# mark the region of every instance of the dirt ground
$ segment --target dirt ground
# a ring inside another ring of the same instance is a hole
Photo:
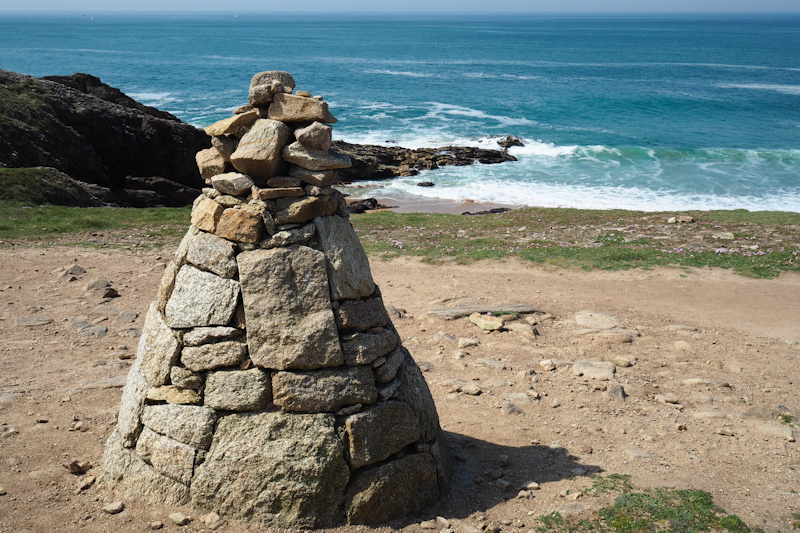
[[[697,488],[710,492],[720,507],[767,531],[790,531],[792,514],[800,511],[800,446],[790,439],[800,439],[800,274],[785,274],[774,280],[752,280],[719,270],[641,270],[615,273],[549,270],[513,262],[486,262],[468,266],[432,266],[408,259],[376,260],[371,264],[385,301],[406,313],[393,321],[405,343],[426,374],[454,460],[453,486],[447,499],[424,515],[392,526],[410,531],[420,530],[419,521],[443,516],[458,529],[496,523],[505,531],[529,531],[538,515],[561,509],[589,513],[611,502],[613,496],[575,498],[595,472],[630,474],[635,487]],[[153,521],[163,522],[163,531],[210,531],[189,507],[169,508],[115,494],[103,486],[98,467],[105,441],[113,429],[125,375],[131,364],[147,307],[154,295],[169,254],[152,250],[72,248],[16,248],[0,250],[0,509],[0,532],[149,532]],[[549,315],[530,315],[534,334],[521,316],[518,331],[483,332],[466,318],[447,321],[427,315],[427,309],[469,302],[495,306],[513,302],[538,307]],[[575,375],[569,363],[589,359],[621,362],[610,382]],[[614,314],[621,320],[614,335],[576,324],[575,314],[583,309]],[[263,526],[224,522],[218,532],[267,531]],[[86,289],[101,277],[119,292],[119,297],[103,301],[103,289]],[[188,526],[173,525],[167,516],[178,509],[194,518]],[[84,475],[72,474],[65,466],[75,460],[94,466]],[[122,499],[126,510],[110,516],[101,509],[106,503]],[[528,497],[518,497],[519,488],[531,480],[540,484]],[[460,348],[440,330],[458,339],[476,339],[478,345]],[[77,264],[87,272],[71,275],[58,270]],[[618,384],[625,388],[625,400],[607,394]],[[558,369],[545,371],[539,361],[556,360]],[[369,528],[343,527],[336,531],[373,531]]]

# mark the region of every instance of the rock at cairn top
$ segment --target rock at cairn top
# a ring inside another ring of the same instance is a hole
[[[422,373],[394,329],[370,272],[368,260],[350,223],[342,194],[330,187],[338,168],[349,167],[349,157],[330,151],[330,123],[335,121],[324,102],[304,91],[292,96],[295,81],[287,72],[269,71],[252,77],[249,109],[206,128],[214,147],[198,154],[197,162],[208,186],[194,204],[190,226],[163,278],[156,299],[150,307],[136,359],[123,390],[117,427],[107,442],[101,467],[110,486],[130,495],[170,505],[192,503],[197,513],[213,513],[235,520],[252,520],[277,528],[318,528],[344,524],[374,524],[418,513],[444,495],[449,486],[449,461],[436,409]]]

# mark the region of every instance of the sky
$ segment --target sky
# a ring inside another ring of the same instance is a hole
[[[230,0],[223,2],[216,0],[128,0],[124,2],[104,0],[0,0],[0,12],[35,11],[51,12],[58,11],[72,11],[84,13],[95,13],[115,11],[177,11],[194,12],[207,11],[231,13],[260,12],[412,12],[487,13],[699,13],[779,12],[800,13],[800,0],[555,0],[507,0],[489,3],[484,0],[334,0],[304,0],[293,2],[282,0]]]

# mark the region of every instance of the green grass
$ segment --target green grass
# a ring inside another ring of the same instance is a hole
[[[780,416],[781,422],[782,424],[791,425],[793,422],[795,418],[793,415],[783,414],[781,415]]]
[[[612,475],[605,477],[593,475],[593,486],[583,492],[597,496],[610,491],[621,492],[612,505],[602,508],[589,518],[563,517],[558,513],[539,516],[537,531],[562,533],[577,532],[605,532],[636,533],[655,532],[698,533],[712,531],[738,533],[761,531],[757,528],[750,528],[737,516],[728,514],[714,502],[709,493],[697,490],[648,489],[636,491],[630,483],[630,476]]]
[[[86,202],[89,196],[86,192],[76,186],[75,182],[68,176],[53,168],[40,167],[32,168],[0,168],[0,200],[29,205],[49,204],[54,205],[88,205]]]
[[[368,254],[384,258],[412,256],[434,263],[453,262],[467,264],[484,259],[503,260],[512,258],[549,267],[591,270],[625,270],[635,268],[650,270],[657,267],[681,268],[685,277],[702,268],[729,269],[748,277],[772,278],[786,271],[800,271],[800,213],[720,211],[677,213],[649,213],[633,211],[526,208],[496,215],[474,216],[414,213],[405,214],[383,211],[351,216],[351,220]],[[22,244],[65,244],[92,241],[93,233],[104,232],[104,243],[110,245],[125,239],[139,238],[144,246],[169,244],[187,231],[189,208],[169,209],[71,208],[7,201],[0,203],[0,241]],[[666,224],[667,217],[685,213],[696,218],[694,223]],[[728,232],[740,236],[731,241],[716,239],[714,235]]]
[[[792,527],[795,529],[800,529],[800,513],[794,513],[792,516]]]
[[[784,271],[800,271],[800,214],[775,212],[717,211],[684,213],[696,218],[694,223],[666,224],[666,219],[675,213],[648,213],[631,211],[525,208],[501,214],[472,217],[446,214],[401,214],[384,211],[350,217],[367,251],[388,258],[400,256],[417,256],[431,262],[453,261],[459,263],[469,263],[483,259],[516,258],[533,263],[567,268],[617,270],[671,266],[689,269],[714,267],[733,270],[743,275],[761,278],[772,278]],[[728,232],[737,236],[733,241],[718,239],[715,235]]]
[[[32,207],[12,202],[0,202],[0,240],[6,243],[31,244],[82,244],[94,242],[100,234],[104,234],[104,243],[124,243],[131,238],[137,238],[143,245],[159,247],[168,244],[173,245],[188,229],[191,208],[154,208],[136,209],[114,208],[75,208],[49,205]]]

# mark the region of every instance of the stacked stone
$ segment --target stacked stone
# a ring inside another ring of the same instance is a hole
[[[293,96],[294,80],[287,72],[274,71],[257,74],[252,80],[248,107],[206,129],[215,147],[197,154],[198,165],[210,188],[205,188],[192,209],[192,224],[165,273],[156,300],[150,305],[136,360],[124,388],[117,426],[106,446],[102,464],[107,483],[121,491],[168,504],[193,503],[196,510],[283,527],[323,527],[344,523],[378,523],[417,512],[438,500],[449,487],[449,464],[435,406],[422,374],[393,327],[370,272],[368,260],[348,219],[342,195],[331,188],[337,169],[349,166],[349,159],[330,150],[332,116],[322,99],[300,91]]]

